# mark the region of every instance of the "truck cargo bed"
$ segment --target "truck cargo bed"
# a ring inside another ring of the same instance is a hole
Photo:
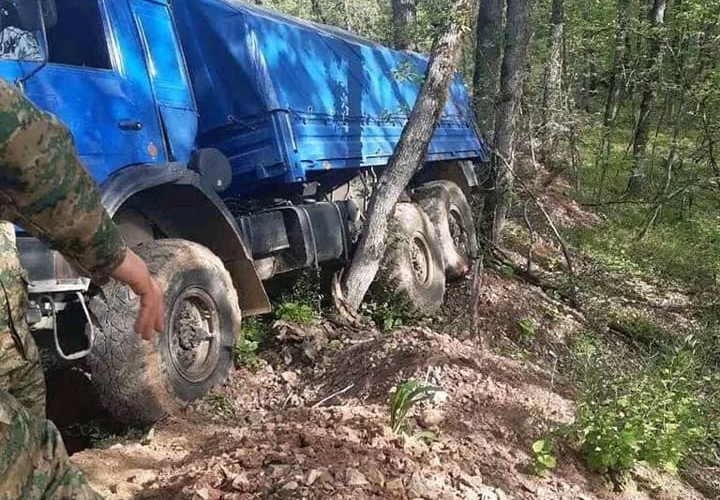
[[[424,73],[428,61],[419,55],[396,51],[337,29],[299,20],[242,2],[227,0],[175,0],[173,4],[179,36],[184,48],[199,112],[198,145],[217,147],[230,158],[234,176],[233,191],[241,192],[258,185],[301,182],[329,170],[385,165],[394,148],[420,89],[419,79]],[[477,158],[484,162],[487,158],[486,149],[474,126],[468,95],[460,77],[456,76],[451,89],[450,98],[428,151],[428,160]]]

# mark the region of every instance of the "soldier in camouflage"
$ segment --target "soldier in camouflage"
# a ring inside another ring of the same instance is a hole
[[[116,227],[102,205],[99,190],[78,159],[68,130],[55,117],[40,110],[27,100],[19,89],[0,79],[0,217],[4,222],[0,222],[0,500],[33,499],[98,499],[103,498],[91,489],[83,475],[69,460],[60,436],[53,423],[45,419],[45,388],[38,352],[25,321],[26,287],[15,244],[14,223],[60,252],[81,273],[101,285],[111,277],[128,284],[140,298],[141,306],[135,326],[136,331],[147,340],[154,330],[162,330],[164,314],[162,293],[140,258],[126,247]]]

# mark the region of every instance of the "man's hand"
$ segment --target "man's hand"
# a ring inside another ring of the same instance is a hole
[[[147,341],[151,338],[154,330],[160,331],[164,330],[164,300],[163,293],[156,281],[152,278],[144,261],[136,254],[128,249],[125,257],[121,264],[112,272],[112,277],[128,285],[140,297],[141,305],[134,329]]]

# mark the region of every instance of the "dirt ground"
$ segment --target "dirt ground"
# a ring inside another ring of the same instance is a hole
[[[551,425],[572,419],[572,391],[555,380],[552,370],[523,359],[503,357],[480,348],[478,342],[420,328],[405,328],[386,335],[359,331],[339,349],[310,364],[302,346],[327,329],[321,325],[293,335],[296,344],[274,370],[269,364],[255,375],[245,370],[237,371],[230,382],[209,399],[156,425],[151,436],[102,449],[88,449],[72,457],[87,473],[95,487],[112,499],[253,499],[257,498],[338,499],[466,499],[470,500],[537,499],[696,499],[705,498],[673,477],[647,474],[623,493],[614,493],[607,479],[588,472],[571,451],[559,458],[559,467],[542,478],[532,474],[530,446]],[[388,400],[394,386],[413,377],[443,388],[432,401],[410,413],[409,427],[415,431],[434,430],[434,439],[396,435],[390,430]],[[495,336],[513,336],[510,327],[527,314],[533,297],[521,295],[515,283],[492,274],[482,297],[487,306],[503,311],[486,324]]]
[[[557,372],[557,353],[579,326],[575,316],[551,300],[536,287],[488,269],[479,297],[481,332],[473,332],[469,281],[450,288],[442,317],[430,327],[403,328],[387,334],[371,331],[340,331],[330,322],[307,327],[278,324],[278,349],[264,354],[269,364],[255,373],[242,369],[235,372],[228,383],[204,401],[156,425],[147,435],[99,449],[87,449],[74,454],[72,459],[86,471],[93,485],[110,499],[312,499],[585,500],[698,499],[706,498],[673,475],[664,475],[637,467],[625,490],[617,493],[608,477],[589,472],[573,449],[556,449],[558,467],[540,477],[532,473],[531,444],[559,423],[569,423],[573,415],[573,390]],[[398,383],[414,378],[443,388],[432,399],[411,410],[407,424],[410,434],[401,436],[391,432],[388,399]],[[556,181],[541,197],[551,215],[563,227],[595,223],[598,219],[562,196],[563,186]],[[534,244],[535,263],[562,261],[557,243],[539,237]],[[531,346],[520,348],[518,322],[527,318],[539,327]],[[515,258],[522,260],[525,253],[518,246]],[[532,220],[528,222],[538,228],[543,220]]]

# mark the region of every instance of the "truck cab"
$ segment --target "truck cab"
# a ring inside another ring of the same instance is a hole
[[[0,55],[0,76],[10,81],[22,80],[46,60],[42,69],[22,82],[26,95],[40,107],[58,116],[71,130],[80,156],[97,181],[102,184],[115,171],[129,165],[187,161],[193,148],[197,126],[197,114],[182,53],[178,44],[167,2],[146,0],[111,2],[103,0],[54,0],[56,15],[45,26],[47,45],[41,30],[32,31],[32,36],[37,38],[43,61],[13,60],[13,54]],[[3,28],[24,29],[10,16],[5,16]]]

